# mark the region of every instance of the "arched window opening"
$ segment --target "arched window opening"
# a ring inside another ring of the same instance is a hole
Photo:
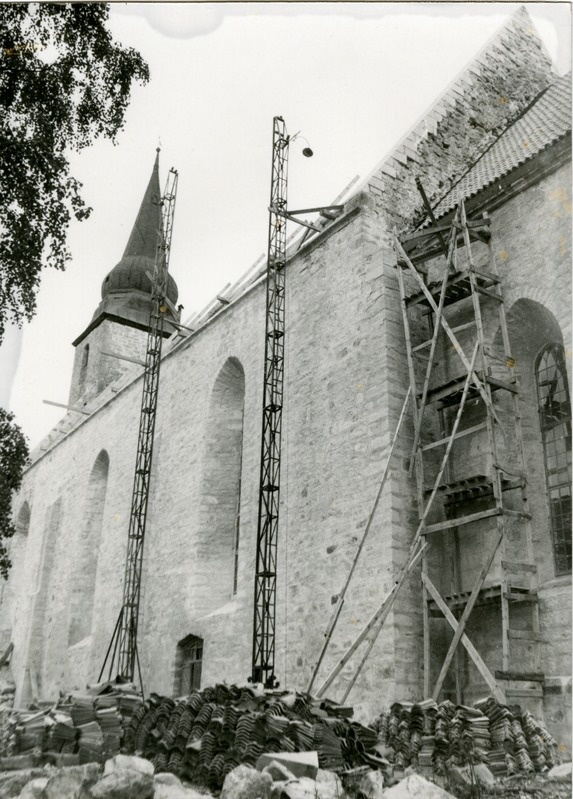
[[[28,502],[24,502],[15,520],[15,534],[11,540],[9,547],[9,555],[11,566],[7,583],[0,579],[0,603],[2,607],[0,614],[0,630],[11,630],[15,620],[23,578],[25,554],[29,532],[31,512]]]
[[[80,372],[78,382],[78,393],[80,394],[84,391],[87,374],[88,365],[89,359],[89,344],[86,344],[83,349],[82,354],[82,358],[80,368]]]
[[[77,559],[75,566],[70,609],[70,616],[68,632],[68,646],[71,646],[91,634],[98,558],[103,524],[109,467],[109,455],[103,450],[98,456],[91,471],[88,485],[83,527],[76,551]]]
[[[543,446],[545,470],[556,575],[571,573],[572,568],[572,543],[571,530],[572,518],[571,487],[571,409],[563,347],[559,344],[551,344],[543,349],[537,359],[535,371],[540,425]]]
[[[201,494],[198,569],[202,577],[198,613],[208,613],[228,601],[237,593],[239,573],[239,543],[241,508],[241,481],[243,434],[243,412],[245,389],[244,369],[236,358],[229,358],[221,368],[213,386],[206,428]]]
[[[199,690],[201,686],[202,660],[203,658],[203,639],[194,635],[189,635],[178,643],[176,653],[174,693],[176,697],[187,696],[195,690]]]
[[[53,574],[55,562],[55,552],[62,524],[62,501],[60,497],[47,509],[46,520],[39,560],[37,568],[35,597],[29,636],[29,651],[27,661],[27,667],[30,679],[27,689],[33,696],[37,696],[36,687],[42,692],[42,668],[44,661],[44,647],[49,638],[48,609],[52,596]],[[28,697],[25,689],[24,696],[27,702]]]

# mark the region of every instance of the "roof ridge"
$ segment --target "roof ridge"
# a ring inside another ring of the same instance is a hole
[[[393,158],[400,161],[397,155],[404,155],[403,149],[407,147],[416,153],[421,140],[429,135],[430,129],[428,119],[434,115],[434,122],[436,126],[446,114],[442,113],[436,114],[441,105],[455,104],[457,98],[450,96],[456,94],[464,96],[463,84],[467,82],[470,74],[480,74],[480,66],[484,59],[492,53],[508,32],[518,27],[523,28],[526,22],[535,32],[545,54],[550,58],[537,32],[525,6],[521,5],[490,37],[466,65],[427,108],[420,116],[406,134],[402,137],[398,141],[366,176],[360,183],[355,193],[362,191],[384,166]],[[420,130],[425,125],[425,130]]]
[[[563,78],[567,78],[569,73],[567,73],[563,76],[556,76],[556,80],[540,91],[524,109],[522,109],[516,117],[510,121],[506,128],[492,141],[478,158],[469,165],[467,169],[447,190],[439,199],[432,203],[432,209],[437,208],[444,199],[463,181],[466,176],[486,155],[499,141],[505,134],[509,131],[537,104],[542,97],[559,83]]]

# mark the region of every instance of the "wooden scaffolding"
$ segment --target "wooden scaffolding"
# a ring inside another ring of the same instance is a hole
[[[490,221],[487,215],[468,221],[462,200],[449,224],[433,223],[430,228],[395,238],[398,277],[414,412],[414,437],[410,472],[416,476],[421,539],[426,545],[422,553],[422,585],[424,653],[424,696],[438,698],[451,671],[450,688],[458,703],[464,701],[462,645],[493,695],[504,704],[512,699],[540,698],[543,677],[539,672],[539,619],[531,540],[520,418],[519,387],[510,345],[502,287],[491,246]],[[453,633],[439,671],[434,643],[436,620],[446,619]],[[479,624],[474,628],[489,656],[483,657],[468,636],[468,620],[474,623],[481,612],[490,637]],[[497,330],[494,342],[488,334]]]

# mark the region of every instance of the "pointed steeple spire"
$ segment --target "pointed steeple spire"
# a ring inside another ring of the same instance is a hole
[[[102,300],[97,308],[90,324],[84,332],[74,343],[75,346],[106,317],[118,323],[147,330],[149,320],[152,283],[150,276],[153,272],[162,229],[161,192],[159,178],[159,148],[157,148],[153,169],[122,258],[103,280],[101,292]],[[177,304],[178,292],[177,285],[169,274],[168,279],[167,296],[173,305]]]
[[[160,148],[157,148],[155,161],[151,176],[140,207],[135,223],[123,254],[122,261],[129,257],[143,257],[154,261],[162,224],[160,200],[161,196],[159,177],[159,158]]]

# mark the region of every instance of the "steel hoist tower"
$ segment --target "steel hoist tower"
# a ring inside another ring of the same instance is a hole
[[[319,212],[325,222],[334,219],[344,209],[341,204],[302,209],[290,213],[287,209],[288,160],[289,145],[300,135],[288,136],[284,119],[277,115],[273,120],[272,164],[269,215],[266,285],[265,341],[261,449],[257,535],[257,546],[254,591],[254,610],[251,681],[261,683],[268,687],[275,687],[275,640],[277,557],[280,492],[281,441],[285,339],[285,269],[287,254],[287,219],[308,229],[306,233],[321,232],[322,228],[297,218],[294,214]],[[301,151],[305,157],[312,157],[313,151],[307,146]]]
[[[504,704],[513,696],[539,697],[543,677],[539,672],[539,624],[535,567],[532,562],[530,519],[521,433],[519,387],[509,337],[501,278],[496,270],[488,215],[468,221],[464,204],[461,200],[450,223],[432,221],[430,228],[394,237],[410,384],[414,401],[414,437],[410,472],[416,475],[421,539],[426,545],[422,554],[422,604],[424,647],[424,696],[438,699],[452,669],[450,688],[459,703],[464,701],[464,690],[479,690],[464,684],[470,663],[497,699]],[[442,664],[433,663],[435,619],[447,620],[451,636]],[[476,612],[480,614],[480,625],[467,628],[473,624]],[[469,658],[467,664],[462,661],[460,644]],[[488,650],[487,661],[478,650],[478,646]],[[480,638],[476,647],[467,634]]]
[[[285,318],[285,291],[287,180],[289,139],[284,121],[281,117],[274,117],[271,189],[269,213],[266,294],[264,375],[256,563],[254,594],[254,616],[251,678],[253,682],[262,682],[268,687],[275,687],[275,630],[277,545],[280,493],[280,465],[283,398]]]
[[[150,485],[159,385],[162,346],[166,312],[172,308],[167,296],[168,271],[178,179],[177,170],[170,169],[164,193],[159,201],[162,207],[162,229],[158,230],[157,248],[153,275],[148,275],[152,281],[151,305],[144,371],[137,451],[129,525],[127,554],[125,568],[122,605],[114,631],[99,677],[101,679],[110,655],[109,672],[110,679],[117,660],[117,675],[129,681],[134,680],[136,665],[142,689],[137,640],[140,606],[142,563]]]

